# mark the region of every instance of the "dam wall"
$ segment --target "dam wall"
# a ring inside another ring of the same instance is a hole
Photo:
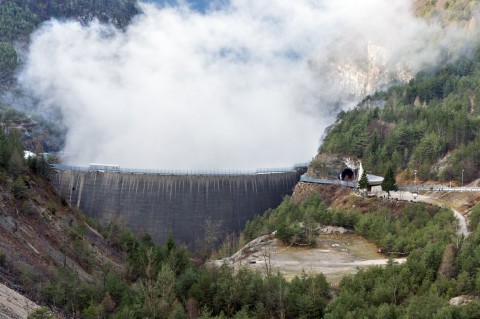
[[[114,218],[137,233],[144,231],[150,234],[155,243],[164,243],[169,233],[172,233],[176,241],[195,249],[200,247],[204,234],[205,221],[209,219],[219,225],[220,236],[242,230],[246,221],[270,208],[277,207],[285,195],[290,195],[305,169],[297,168],[287,172],[247,174],[243,175],[174,175],[131,173],[112,171],[80,170],[57,170],[52,180],[62,197],[74,207],[79,208],[88,216],[94,217],[104,223],[108,223]]]

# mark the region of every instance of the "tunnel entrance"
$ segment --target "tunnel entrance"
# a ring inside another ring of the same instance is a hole
[[[353,181],[354,179],[354,174],[353,170],[349,168],[346,168],[342,171],[341,176],[341,180],[344,181]]]

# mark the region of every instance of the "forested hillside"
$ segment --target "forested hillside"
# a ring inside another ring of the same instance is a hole
[[[377,199],[365,199],[351,194],[343,205],[355,209],[329,208],[315,195],[298,205],[288,198],[276,209],[251,221],[244,230],[244,236],[248,239],[277,229],[277,237],[289,244],[311,243],[309,239],[317,224],[343,226],[373,241],[386,252],[391,252],[391,256],[406,254],[408,258],[405,264],[390,263],[385,267],[376,267],[360,270],[358,274],[344,277],[338,288],[334,290],[335,296],[326,305],[324,318],[410,318],[415,319],[446,318],[476,318],[480,316],[480,303],[477,298],[480,294],[479,253],[479,227],[480,205],[474,206],[470,228],[474,232],[467,238],[455,238],[455,217],[447,210],[423,204],[399,203]],[[449,300],[458,296],[463,296],[464,305],[452,305]]]
[[[17,66],[18,61],[17,54],[14,47],[18,47],[27,42],[32,31],[36,29],[40,23],[53,17],[60,19],[73,19],[85,23],[97,19],[101,22],[106,23],[110,23],[118,27],[125,27],[130,21],[133,16],[138,13],[135,0],[82,0],[78,1],[68,0],[56,0],[52,1],[42,0],[4,0],[0,2],[0,84],[7,84],[14,81],[13,76]]]
[[[336,124],[321,146],[321,152],[333,153],[360,158],[366,170],[382,175],[388,166],[392,165],[399,171],[405,170],[406,178],[412,178],[414,169],[418,170],[417,177],[423,180],[434,179],[444,181],[459,181],[464,169],[464,178],[467,182],[477,178],[480,167],[480,138],[478,134],[480,127],[480,52],[479,49],[451,64],[420,73],[408,83],[394,86],[385,92],[380,92],[364,100],[355,110],[340,113]]]
[[[449,23],[453,21],[469,21],[472,17],[478,4],[478,0],[415,0],[414,3],[415,9],[417,14],[427,19],[434,19],[439,18],[445,23]]]

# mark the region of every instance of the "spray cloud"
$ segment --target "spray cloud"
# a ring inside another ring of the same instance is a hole
[[[196,169],[243,169],[284,166],[308,160],[315,155],[324,128],[332,122],[338,109],[350,107],[363,94],[369,93],[394,79],[403,79],[427,64],[434,63],[449,37],[436,26],[414,17],[409,0],[386,1],[382,0],[294,0],[232,0],[229,5],[202,14],[182,6],[162,8],[144,4],[140,14],[124,32],[96,23],[85,26],[72,22],[50,21],[34,34],[26,66],[19,79],[46,108],[58,108],[62,113],[68,129],[66,148],[69,163],[83,165],[93,162],[118,164],[125,167]]]

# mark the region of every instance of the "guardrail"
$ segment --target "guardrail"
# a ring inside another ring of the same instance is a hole
[[[308,177],[306,174],[303,174],[300,180],[303,182],[313,183],[320,184],[326,184],[339,185],[346,186],[351,188],[355,188],[355,183],[353,182],[347,182],[339,180],[335,180],[321,179]]]
[[[399,186],[399,190],[404,191],[414,192],[415,191],[437,191],[458,192],[480,192],[480,187],[470,187],[466,186],[462,187],[452,187],[445,185],[405,185],[403,186]]]
[[[173,176],[173,175],[196,176],[233,176],[250,175],[273,174],[285,173],[292,172],[298,169],[306,169],[309,163],[299,163],[290,167],[278,168],[265,168],[253,170],[176,170],[164,169],[166,170],[158,169],[140,169],[124,168],[120,167],[116,168],[103,167],[102,169],[87,167],[75,166],[59,164],[51,164],[52,168],[63,171],[76,171],[81,172],[102,171],[108,171],[129,174],[144,174],[167,175]]]

